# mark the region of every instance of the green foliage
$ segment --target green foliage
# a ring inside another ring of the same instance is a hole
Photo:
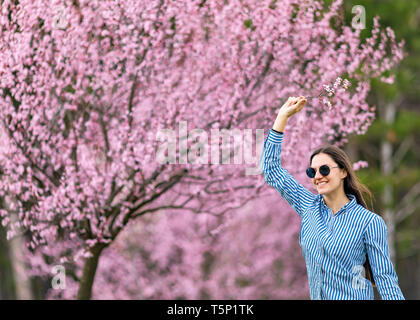
[[[397,42],[404,40],[404,58],[399,65],[385,76],[395,75],[395,81],[392,85],[384,83],[378,78],[371,81],[371,90],[368,101],[370,105],[380,108],[386,108],[387,103],[397,103],[396,117],[394,123],[388,124],[377,115],[375,120],[363,136],[355,136],[351,138],[351,143],[356,143],[360,154],[360,158],[369,162],[369,167],[359,170],[357,174],[359,178],[372,192],[375,196],[375,210],[380,213],[386,205],[381,202],[381,195],[386,185],[392,185],[394,192],[393,202],[387,205],[394,208],[400,204],[402,199],[420,179],[420,153],[418,149],[420,137],[420,113],[418,108],[420,96],[420,0],[344,0],[344,13],[346,25],[350,26],[354,14],[350,11],[354,5],[361,5],[365,7],[366,15],[366,29],[362,30],[361,35],[362,41],[371,36],[373,17],[380,16],[379,22],[382,30],[389,26],[394,31]],[[396,231],[397,271],[400,266],[407,266],[409,257],[419,257],[420,239],[420,208],[412,214],[396,225]],[[381,169],[380,156],[381,146],[384,141],[390,142],[395,153],[407,139],[411,139],[412,143],[401,161],[395,164],[395,169],[391,175],[385,176]],[[401,284],[405,282],[412,284],[412,275],[419,272],[419,268],[411,268],[409,273],[400,273]],[[406,295],[406,299],[418,299],[418,296]],[[409,289],[402,287],[403,292]],[[414,291],[419,290],[418,285]]]
[[[383,138],[387,139],[397,147],[401,142],[409,136],[420,132],[420,113],[408,110],[403,109],[398,111],[395,122],[392,124],[388,124],[381,119],[377,118],[371,125],[368,129],[365,135],[355,137],[355,139],[358,143],[371,142],[377,141],[383,139]]]
[[[244,24],[245,28],[250,28],[253,32],[256,28],[253,24],[252,19],[248,19],[244,21]]]
[[[398,113],[397,118],[393,127],[395,130],[399,139],[400,140],[401,140],[410,135],[420,131],[420,114],[417,112],[403,110]]]

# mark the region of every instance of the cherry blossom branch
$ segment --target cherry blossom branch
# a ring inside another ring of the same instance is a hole
[[[347,90],[351,83],[346,79],[343,80],[341,77],[337,77],[333,84],[331,85],[323,85],[323,88],[318,95],[305,97],[308,99],[319,99],[323,96],[325,98],[321,100],[324,105],[327,105],[330,110],[332,106],[331,99],[335,96],[336,90],[336,89],[340,87],[340,86],[346,90]]]

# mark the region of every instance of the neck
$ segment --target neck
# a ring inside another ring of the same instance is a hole
[[[324,201],[328,207],[332,210],[333,214],[334,214],[339,211],[342,207],[350,201],[350,200],[344,192],[345,191],[341,190],[335,194],[324,194],[323,197]]]

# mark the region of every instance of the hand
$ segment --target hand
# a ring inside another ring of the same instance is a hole
[[[289,117],[303,109],[307,101],[305,97],[301,96],[299,97],[289,97],[287,101],[284,104],[279,110],[278,114],[281,115],[285,115],[283,116]]]

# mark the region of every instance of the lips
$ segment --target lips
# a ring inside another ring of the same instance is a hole
[[[327,184],[329,182],[322,181],[324,182],[320,182],[316,184],[318,185],[316,186],[321,187]]]

